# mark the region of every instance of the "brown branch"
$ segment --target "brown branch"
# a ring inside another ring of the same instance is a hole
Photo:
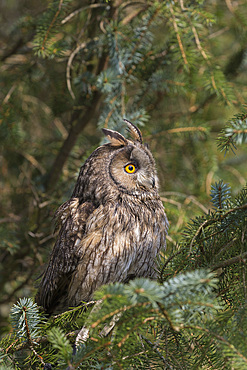
[[[185,64],[188,65],[188,63],[186,55],[184,49],[179,32],[173,8],[170,5],[170,11],[172,16],[172,20],[173,26],[175,31],[179,46],[183,59]]]
[[[168,258],[162,267],[162,269],[160,273],[161,278],[160,278],[161,280],[165,269],[171,260],[177,256],[178,255],[184,252],[183,250],[180,250],[176,252]]]
[[[36,351],[33,346],[33,342],[31,336],[31,334],[29,328],[27,317],[27,308],[24,306],[23,308],[25,320],[25,324],[27,337],[28,341],[28,346],[30,349],[38,359],[39,359],[43,366],[46,364],[44,362],[42,356],[39,355]]]
[[[16,347],[15,345],[19,340],[19,338],[13,342],[13,343],[6,348],[8,349],[0,348],[0,351],[4,352],[6,354],[12,354],[18,351],[20,351],[24,349],[30,348],[28,342],[23,342],[19,344]],[[47,336],[42,336],[44,337],[35,338],[35,342],[38,344],[47,343],[48,341],[48,340]],[[70,332],[67,334],[66,335],[67,338],[72,338],[76,336],[79,332],[79,330],[74,330],[76,331]]]
[[[45,48],[45,44],[46,42],[51,29],[53,26],[61,10],[62,6],[63,0],[60,0],[58,9],[53,18],[51,22],[45,35],[43,40],[41,49],[44,50]]]
[[[223,337],[213,332],[208,329],[201,327],[197,325],[181,325],[181,328],[184,329],[194,329],[202,331],[214,337],[218,340],[224,343],[230,348],[235,351],[235,352],[243,361],[247,363],[247,359],[242,353],[237,350],[237,348]]]
[[[151,138],[158,137],[161,135],[181,133],[194,132],[200,132],[207,133],[207,129],[206,128],[201,126],[197,126],[197,127],[192,126],[190,127],[180,127],[172,129],[170,129],[158,132],[158,133],[146,136],[145,138],[146,140]]]
[[[155,351],[162,360],[166,367],[167,368],[173,369],[171,368],[173,368],[169,363],[159,351],[156,347],[156,345],[154,344],[142,335],[141,334],[141,338]]]
[[[230,214],[239,210],[243,210],[247,209],[247,204],[245,204],[243,205],[229,210],[224,214],[219,216],[213,219],[209,219],[204,221],[199,227],[197,231],[191,241],[190,246],[190,252],[192,251],[192,247],[194,242],[201,232],[202,232],[203,228],[215,223],[224,219]]]
[[[227,260],[221,262],[211,267],[212,271],[214,271],[220,268],[228,267],[229,266],[236,263],[241,262],[242,262],[245,257],[247,256],[247,252],[245,252],[240,255],[233,257]]]
[[[173,332],[177,332],[178,331],[177,327],[174,326],[171,319],[170,318],[168,313],[160,302],[156,302],[161,312],[164,316],[168,322],[168,323],[170,327]]]
[[[90,105],[87,109],[81,119],[80,117],[81,111],[75,111],[72,116],[71,121],[72,125],[68,135],[61,148],[51,168],[47,178],[46,185],[46,190],[52,190],[60,176],[64,165],[68,158],[76,142],[79,135],[90,121],[93,117],[97,119],[98,112],[98,108],[100,101],[101,95],[99,92],[95,92],[92,100]],[[73,125],[76,120],[78,122]]]
[[[103,7],[107,7],[107,3],[103,4],[91,4],[80,8],[74,11],[64,18],[61,22],[61,24],[64,24],[70,20],[75,16],[81,12],[85,10],[94,8]]]

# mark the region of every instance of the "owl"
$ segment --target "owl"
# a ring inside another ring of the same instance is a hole
[[[95,291],[103,285],[116,282],[126,283],[131,279],[138,277],[157,278],[157,257],[161,249],[166,247],[166,236],[168,229],[168,221],[158,191],[158,179],[154,159],[147,145],[143,144],[141,131],[132,123],[126,120],[131,139],[126,138],[118,132],[108,129],[101,129],[110,142],[97,148],[89,157],[81,168],[74,190],[70,199],[60,206],[55,214],[59,230],[58,236],[49,261],[42,277],[36,298],[36,302],[45,309],[46,313],[57,313],[91,300]]]

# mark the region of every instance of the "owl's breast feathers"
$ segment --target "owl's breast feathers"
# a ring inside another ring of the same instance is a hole
[[[79,257],[79,263],[73,275],[69,288],[68,300],[72,306],[77,305],[82,301],[87,301],[91,299],[94,291],[102,285],[114,282],[124,282],[128,281],[130,277],[148,277],[152,278],[156,276],[156,258],[161,248],[166,246],[166,242],[165,238],[168,230],[168,223],[162,202],[157,199],[146,200],[145,204],[142,200],[137,200],[133,201],[128,195],[123,195],[117,201],[102,205],[95,209],[88,219],[85,228],[84,236],[78,244],[78,248],[76,253]]]
[[[145,276],[143,277],[156,277],[155,260],[161,248],[166,246],[166,236],[168,228],[168,222],[160,199],[138,200],[132,201],[128,195],[124,195],[116,201],[107,203],[96,208],[91,202],[80,203],[78,198],[72,198],[58,209],[56,215],[60,229],[57,241],[55,245],[48,265],[42,279],[36,300],[38,304],[44,307],[48,312],[57,311],[59,305],[65,308],[78,305],[82,301],[87,301],[91,299],[94,291],[104,284],[112,282],[125,282],[131,277]]]

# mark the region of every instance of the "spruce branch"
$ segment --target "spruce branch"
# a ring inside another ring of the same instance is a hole
[[[202,232],[204,228],[223,220],[227,218],[230,214],[235,213],[238,211],[243,211],[247,210],[247,204],[245,204],[238,207],[233,208],[227,211],[223,214],[216,215],[216,217],[214,217],[207,219],[201,224],[196,232],[193,237],[190,243],[190,253],[192,250],[192,248],[195,241]],[[222,232],[221,230],[215,232],[217,233],[213,234],[216,235]],[[202,240],[206,240],[208,238],[206,238]],[[207,237],[210,238],[211,236]]]
[[[144,303],[140,303],[133,305],[131,305],[114,310],[114,311],[107,314],[102,317],[95,322],[91,324],[92,329],[93,328],[97,327],[100,323],[104,322],[108,319],[118,314],[122,313],[127,310],[130,310],[131,308],[138,307],[144,307],[150,304],[150,302],[142,302]],[[106,296],[101,299],[103,300],[110,297],[109,296],[109,295]]]
[[[137,41],[133,49],[132,50],[130,55],[128,59],[130,61],[138,49],[141,44],[146,32],[147,32],[150,26],[155,19],[159,14],[160,8],[161,10],[161,5],[158,5],[153,12],[149,18],[147,24],[143,28],[141,32],[138,36],[139,36]],[[130,75],[133,71],[133,67],[129,69],[128,74]]]
[[[95,92],[92,97],[91,102],[89,106],[86,110],[82,117],[80,119],[81,111],[76,111],[72,114],[71,121],[71,127],[68,135],[59,151],[49,172],[46,181],[46,189],[50,191],[55,186],[57,181],[60,176],[62,170],[77,140],[79,135],[92,119],[92,118],[96,119],[96,116],[99,115],[99,107],[101,98],[101,94],[99,92]]]
[[[240,255],[236,256],[224,261],[220,262],[219,263],[214,265],[211,267],[212,271],[214,271],[220,268],[228,267],[229,266],[236,263],[241,262],[245,263],[245,257],[247,256],[247,252],[245,252]]]
[[[167,360],[165,358],[160,352],[157,348],[155,344],[154,344],[143,335],[141,335],[141,338],[155,351],[162,360],[164,364],[167,367],[165,368],[173,369],[173,365],[172,367]]]
[[[236,147],[238,144],[240,145],[244,143],[247,143],[247,114],[245,113],[235,115],[228,123],[227,126],[223,129],[218,137],[217,142],[218,140],[218,147],[220,151],[225,151],[225,154],[231,150],[234,154],[234,148],[236,151]]]
[[[23,350],[28,349],[30,348],[28,342],[23,342],[18,344],[20,341],[19,337],[18,339],[14,340],[14,342],[9,345],[10,346],[6,348],[8,349],[0,348],[0,351],[4,352],[7,354],[13,354]],[[35,338],[35,345],[44,345],[48,343],[49,341],[48,337],[46,336],[42,336]],[[70,339],[70,338],[73,339],[78,335],[79,331],[80,330],[75,330],[66,334],[66,337]]]
[[[182,325],[181,328],[192,329],[198,330],[202,332],[204,332],[215,338],[220,342],[221,342],[231,349],[231,351],[241,358],[244,362],[245,363],[247,364],[247,357],[246,357],[232,344],[226,339],[222,336],[206,328],[202,327],[198,325]]]
[[[45,49],[45,45],[48,38],[50,32],[52,28],[55,23],[57,18],[59,15],[60,14],[63,2],[63,0],[59,0],[59,2],[58,9],[53,18],[47,30],[47,31],[44,36],[41,48],[42,51],[46,50]]]
[[[227,184],[224,183],[223,180],[220,180],[217,184],[217,182],[213,185],[211,187],[211,191],[210,195],[211,197],[211,201],[213,204],[215,209],[220,210],[224,209],[231,198],[231,187]]]
[[[20,299],[20,301],[12,307],[11,312],[11,318],[13,326],[17,331],[17,336],[20,338],[26,338],[28,347],[39,361],[45,366],[42,356],[40,356],[34,348],[34,346],[38,337],[40,321],[40,318],[37,304],[33,302],[30,298],[28,299],[23,298],[25,299]],[[8,352],[9,352],[11,347],[8,347]]]
[[[178,328],[173,324],[171,319],[167,311],[168,310],[165,310],[164,306],[159,302],[157,302],[157,304],[161,312],[167,321],[170,327],[174,332],[178,331]]]
[[[170,9],[169,7],[172,17],[172,21],[173,25],[176,35],[178,41],[179,47],[181,51],[181,54],[183,58],[184,62],[188,69],[188,62],[185,51],[180,35],[176,20],[174,10],[172,6],[172,4],[170,4]]]

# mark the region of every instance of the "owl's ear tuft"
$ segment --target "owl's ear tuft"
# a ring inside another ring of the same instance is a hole
[[[134,141],[138,141],[138,142],[142,143],[143,139],[142,138],[142,134],[140,130],[132,123],[129,121],[125,119],[124,118],[124,122],[126,122],[128,127],[128,131],[129,131],[131,135],[134,140]]]
[[[117,132],[109,129],[102,128],[102,131],[104,134],[109,140],[113,146],[118,146],[127,145],[128,143],[128,141],[124,136]]]

